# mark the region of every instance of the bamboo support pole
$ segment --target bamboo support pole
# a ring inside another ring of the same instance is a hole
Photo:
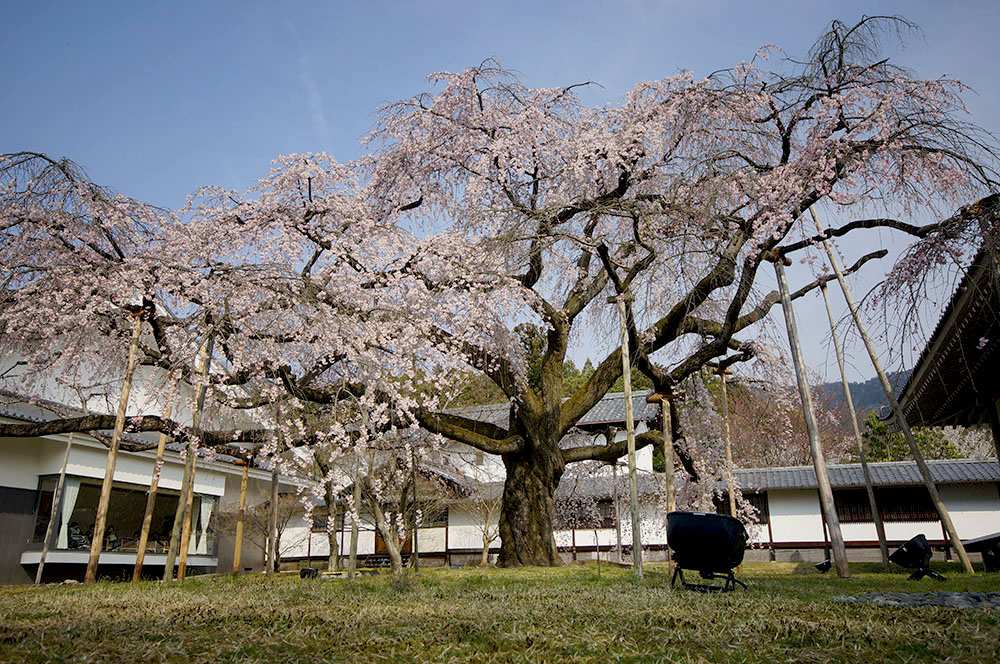
[[[239,507],[235,538],[235,544],[233,564],[233,574],[236,575],[240,574],[245,511],[246,511],[246,494],[248,477],[249,459],[245,459],[242,470],[240,496]]]
[[[632,546],[633,572],[636,579],[643,579],[642,550],[638,498],[636,457],[633,412],[631,396],[631,378],[626,317],[626,300],[629,296],[624,294],[617,298],[621,330],[621,349],[625,405],[625,420],[627,436],[629,475],[630,507],[632,531]]]
[[[43,574],[43,570],[53,536],[54,525],[57,519],[61,506],[62,495],[65,482],[65,477],[74,437],[74,433],[71,432],[68,438],[60,473],[55,490],[53,495],[49,521],[43,542],[43,546],[35,578],[34,585],[40,585]]]
[[[883,520],[877,506],[870,471],[867,460],[859,424],[846,374],[845,364],[836,331],[836,324],[828,296],[826,282],[821,282],[820,287],[828,317],[834,349],[837,359],[847,406],[850,416],[864,478],[866,491],[877,534],[882,562],[885,571],[889,571],[890,566],[888,549]]]
[[[158,442],[152,475],[137,547],[136,560],[131,581],[136,582],[140,579],[149,535],[163,461],[167,437],[166,433],[161,432]],[[172,417],[173,395],[171,395],[163,417],[168,420]]]
[[[124,426],[129,394],[136,366],[136,359],[142,324],[143,314],[141,312],[135,314],[127,364],[111,443],[108,453],[107,463],[95,520],[93,538],[84,583],[92,583],[96,581],[97,569],[103,542],[116,462]]]
[[[916,443],[906,418],[885,373],[871,339],[861,318],[860,313],[845,279],[829,240],[823,239],[823,245],[831,266],[839,283],[859,333],[863,340],[884,392],[894,413],[897,423],[904,435],[932,501],[960,559],[964,570],[971,575],[975,572],[946,507],[941,498],[923,455]],[[820,234],[826,233],[815,211],[811,205],[809,211]]]
[[[783,259],[779,257],[774,262],[791,352],[801,400],[819,492],[822,512],[830,532],[834,562],[839,577],[848,578],[850,574],[846,553],[846,549],[836,511],[817,426],[803,358],[783,264]]]

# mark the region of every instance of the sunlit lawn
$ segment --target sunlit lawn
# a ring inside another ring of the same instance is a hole
[[[941,566],[950,580],[909,582],[904,573],[880,574],[872,566],[854,565],[852,580],[819,575],[809,565],[748,563],[741,576],[751,588],[720,596],[670,589],[665,566],[647,566],[647,579],[634,585],[630,571],[603,565],[599,573],[594,565],[538,570],[421,570],[418,580],[393,585],[385,574],[352,582],[325,579],[306,581],[286,575],[269,582],[261,577],[189,579],[183,583],[99,584],[89,587],[0,587],[0,661],[178,661],[182,662],[443,661],[748,661],[753,662],[1000,661],[1000,610],[955,610],[941,607],[897,608],[831,602],[836,595],[881,591],[1000,591],[1000,574],[965,576]]]

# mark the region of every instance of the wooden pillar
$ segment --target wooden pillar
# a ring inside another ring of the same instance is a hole
[[[620,321],[621,335],[621,351],[625,405],[625,422],[626,426],[629,472],[630,511],[631,513],[633,572],[636,579],[643,579],[642,550],[638,496],[636,459],[635,454],[635,442],[631,387],[630,357],[626,319],[627,315],[626,301],[632,299],[630,294],[623,294],[615,298],[611,298],[612,301],[617,300]]]
[[[835,508],[833,497],[814,413],[809,385],[798,337],[797,328],[786,279],[782,257],[775,257],[774,263],[796,377],[819,491],[822,512],[831,533],[833,560],[839,577],[847,579],[850,575],[844,542]]]
[[[621,514],[619,497],[618,493],[617,474],[618,463],[616,459],[612,464],[613,472],[613,498],[615,514],[616,548],[617,559],[619,563],[623,563],[623,556],[621,530]]]
[[[824,559],[831,560],[830,540],[826,518],[821,507],[821,521],[823,537]]]
[[[449,532],[450,512],[450,508],[446,513],[444,537],[445,559],[446,566],[450,569],[451,563],[449,544]],[[488,528],[490,524],[486,524]]]
[[[884,371],[866,327],[860,317],[860,313],[847,284],[829,240],[823,239],[823,245],[849,308],[859,333],[863,340],[884,392],[893,411],[897,423],[906,439],[929,494],[942,522],[945,526],[965,571],[970,574],[974,573],[971,563],[946,507],[943,503],[922,452],[917,445],[906,418]],[[809,211],[820,234],[826,233],[811,205]]]
[[[137,547],[136,560],[133,571],[132,582],[140,581],[144,559],[156,498],[167,437],[166,432],[161,432],[158,441],[153,470]],[[171,393],[164,415],[165,420],[169,420],[172,415],[173,396]]]
[[[93,538],[84,583],[92,583],[96,581],[97,568],[102,548],[117,456],[124,426],[129,394],[136,365],[136,359],[142,323],[143,312],[134,314],[133,330],[125,374],[110,448],[109,448],[105,474],[96,515]]]
[[[727,369],[720,367],[718,371],[721,381],[722,406],[725,438],[727,464],[726,469],[730,514],[732,517],[737,518],[735,493],[736,489],[733,471],[734,466],[732,454],[731,437],[729,418],[727,382],[726,376],[732,372]]]
[[[198,370],[200,378],[196,393],[196,406],[192,421],[193,432],[200,433],[209,372],[214,339],[213,335],[209,335],[199,351],[196,369]],[[178,571],[178,580],[183,581],[186,575],[186,565],[191,533],[193,526],[194,515],[193,510],[193,500],[196,470],[196,458],[192,458],[191,470],[188,485],[185,492],[185,510],[182,527]],[[196,448],[192,447],[192,451],[197,454]]]
[[[830,304],[825,280],[819,284],[827,313],[831,331],[831,336],[837,359],[847,406],[850,416],[864,478],[869,504],[875,525],[883,567],[887,572],[890,568],[889,555],[883,520],[878,509],[859,424],[846,374],[845,364],[836,331],[836,324]]]
[[[197,449],[195,437],[199,434],[212,352],[215,337],[210,334],[199,350],[196,367],[201,379],[196,391],[196,405],[192,420],[192,432],[187,444],[184,471],[181,483],[181,494],[178,499],[165,566],[163,580],[168,581],[172,580],[174,572],[173,567],[180,547],[183,561],[179,566],[178,578],[183,579],[186,572],[186,561],[188,542],[184,542],[184,527],[190,515],[190,507],[193,501],[192,497]]]
[[[353,507],[350,546],[348,564],[348,579],[353,580],[356,575],[357,553],[359,530],[358,520],[360,519],[361,482],[360,471],[360,455],[356,458],[353,491]]]
[[[418,519],[417,521],[418,507],[417,480],[416,467],[416,456],[411,445],[411,479],[413,487],[412,491],[413,497],[413,533],[412,550],[414,571],[419,573]]]
[[[43,542],[43,546],[35,578],[35,585],[40,585],[44,566],[53,536],[54,526],[59,515],[68,461],[73,443],[74,433],[71,432],[68,438],[60,473],[53,495],[49,521]]]
[[[197,452],[195,447],[192,451],[193,457],[191,465],[191,471],[188,478],[188,483],[183,492],[184,511],[180,541],[177,576],[178,581],[184,581],[186,573],[187,558],[194,516],[193,511],[193,500],[196,471],[196,460]]]
[[[266,575],[271,578],[277,570],[277,516],[279,493],[279,481],[278,458],[276,453],[272,460],[271,489],[269,516],[268,551],[268,556],[266,570]]]
[[[171,531],[171,535],[165,562],[163,580],[170,581],[174,578],[174,566],[180,545],[182,525],[185,517],[186,489],[190,483],[190,478],[194,471],[194,466],[196,450],[190,439],[187,444],[185,462],[174,519]]]
[[[769,559],[772,563],[776,561],[776,550],[775,546],[769,506],[769,494],[765,491],[765,500],[768,507],[767,524],[768,528],[769,548]]]
[[[347,513],[345,508],[344,515],[344,519],[341,524],[340,533],[340,540],[339,553],[341,556],[344,549],[344,542],[346,519]],[[338,562],[338,570],[341,569],[339,561]]]
[[[660,397],[662,442],[664,462],[664,489],[666,505],[666,513],[664,517],[665,533],[665,553],[668,564],[668,573],[672,575],[674,563],[672,559],[669,543],[668,524],[668,517],[669,513],[676,510],[676,494],[674,480],[674,457],[670,401],[668,396],[664,395]]]
[[[248,478],[248,471],[250,463],[250,459],[246,458],[242,469],[240,494],[237,525],[236,524],[235,544],[233,566],[233,574],[238,575],[241,570],[241,558],[243,538],[244,522],[246,507],[246,494]]]

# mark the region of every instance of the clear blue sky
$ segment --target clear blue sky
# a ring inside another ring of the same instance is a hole
[[[863,14],[901,14],[921,25],[925,35],[894,59],[927,77],[958,77],[979,93],[968,98],[973,121],[1000,133],[1000,98],[995,67],[1000,2],[714,2],[710,1],[436,2],[43,2],[5,2],[0,30],[4,66],[0,72],[0,151],[33,150],[70,158],[84,166],[94,180],[151,203],[178,208],[197,186],[209,183],[242,190],[267,173],[270,159],[291,152],[326,151],[344,161],[358,154],[358,140],[371,128],[377,106],[426,90],[425,77],[436,70],[459,70],[491,57],[520,72],[526,85],[547,86],[592,80],[604,86],[587,92],[587,101],[598,104],[617,98],[637,81],[689,70],[700,76],[752,57],[758,45],[776,44],[792,55],[803,55],[831,18],[853,23]],[[814,366],[826,363],[826,352],[811,353]]]

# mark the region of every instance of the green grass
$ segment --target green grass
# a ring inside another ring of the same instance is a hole
[[[300,581],[298,577],[194,578],[181,583],[99,584],[88,586],[0,588],[0,662],[102,661],[229,662],[397,661],[482,662],[521,661],[839,662],[1000,661],[1000,610],[954,610],[942,607],[894,608],[831,602],[836,595],[881,591],[1000,591],[1000,574],[965,576],[947,567],[948,582],[907,582],[905,573],[877,574],[872,566],[852,565],[855,576],[847,581],[816,573],[809,565],[749,563],[741,575],[751,588],[720,596],[670,589],[665,566],[647,566],[647,579],[635,585],[630,571],[602,566],[600,577],[593,565],[555,569],[487,570],[423,570],[412,583],[394,584],[384,575],[351,582],[339,580]]]

